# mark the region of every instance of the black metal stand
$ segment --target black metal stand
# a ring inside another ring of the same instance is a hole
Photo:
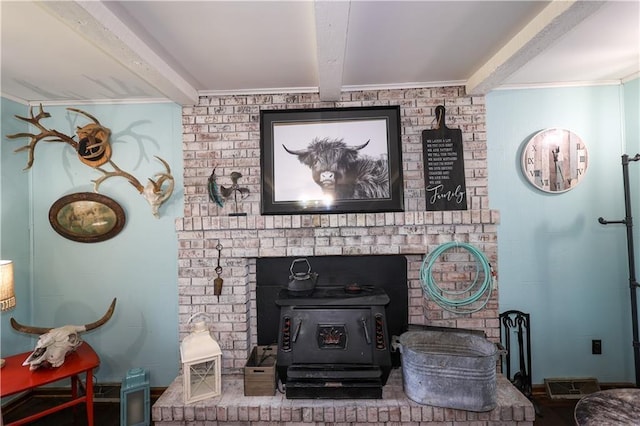
[[[500,328],[503,343],[507,352],[503,366],[506,367],[506,374],[508,379],[526,396],[530,398],[532,394],[531,363],[530,322],[530,314],[515,310],[509,310],[499,315],[502,327]],[[518,343],[518,363],[519,371],[515,373],[512,378],[511,371],[511,356],[513,348],[511,341],[511,332],[512,328],[516,332]]]
[[[501,341],[505,347],[507,354],[505,355],[501,364],[501,373],[506,366],[506,375],[513,385],[525,395],[528,399],[532,401],[537,417],[541,417],[542,413],[534,399],[532,393],[531,358],[530,315],[526,313],[516,310],[510,310],[504,312],[499,315],[501,325],[500,330]],[[517,336],[518,354],[518,370],[512,377],[511,372],[511,359],[514,346],[511,341],[511,331],[514,330]]]
[[[627,232],[628,263],[629,267],[629,282],[631,301],[633,342],[636,386],[640,386],[640,345],[638,329],[638,323],[637,300],[636,290],[639,284],[636,280],[635,271],[635,258],[633,242],[633,227],[631,207],[628,166],[630,161],[640,161],[640,154],[636,154],[632,159],[626,153],[622,157],[623,180],[625,203],[625,219],[616,221],[608,221],[602,218],[598,218],[598,222],[604,225],[611,224],[625,224]]]

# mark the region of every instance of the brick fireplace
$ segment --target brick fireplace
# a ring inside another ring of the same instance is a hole
[[[212,330],[223,349],[223,368],[228,374],[239,373],[245,362],[251,347],[257,344],[256,258],[290,256],[406,255],[407,261],[409,323],[468,328],[484,330],[488,337],[495,339],[499,336],[497,296],[495,291],[485,309],[471,315],[461,316],[444,311],[423,296],[419,274],[424,255],[442,243],[454,239],[477,245],[495,263],[495,212],[465,212],[423,212],[265,217],[260,216],[193,218],[183,221],[189,228],[179,230],[181,237],[180,320],[181,334],[189,331],[185,321],[194,313],[203,311],[212,314]],[[217,242],[222,245],[223,293],[219,299],[212,294]],[[480,223],[484,213],[489,223]],[[288,271],[284,270],[282,278],[285,283]],[[197,236],[198,240],[190,240],[186,236]],[[198,229],[188,229],[195,224]],[[200,252],[202,257],[195,257]]]
[[[256,344],[256,288],[255,265],[257,258],[298,256],[403,255],[407,256],[409,297],[409,323],[483,329],[491,339],[499,336],[497,291],[485,309],[469,316],[457,316],[444,311],[423,297],[419,275],[423,256],[442,243],[454,240],[477,245],[496,267],[498,212],[489,210],[486,169],[485,97],[465,96],[464,87],[438,87],[416,89],[345,92],[340,102],[320,102],[318,94],[288,94],[202,97],[198,106],[183,108],[184,193],[185,199],[185,217],[176,221],[179,243],[179,318],[181,339],[189,331],[186,321],[193,313],[203,311],[213,314],[213,332],[223,348],[225,371],[231,374],[240,371],[252,346]],[[310,214],[260,216],[260,110],[341,107],[377,106],[398,104],[401,109],[401,127],[405,212],[387,213]],[[447,107],[447,127],[462,129],[464,152],[468,211],[426,212],[422,156],[421,131],[432,128],[438,104]],[[229,174],[234,170],[244,175],[239,182],[250,190],[250,195],[238,205],[248,216],[231,217],[232,202],[221,208],[208,199],[206,181],[215,167],[219,184],[229,186]],[[212,294],[217,242],[223,246],[221,258],[223,292],[219,299]]]
[[[211,331],[223,349],[223,376],[227,376],[229,390],[233,388],[251,350],[257,343],[256,280],[256,259],[270,257],[345,256],[372,256],[403,255],[407,258],[408,323],[484,330],[489,339],[499,339],[498,294],[496,288],[485,308],[473,314],[459,315],[448,312],[424,297],[419,274],[424,256],[443,243],[451,241],[465,242],[478,246],[497,270],[497,243],[496,228],[500,214],[489,209],[487,181],[485,114],[484,97],[466,96],[463,87],[438,87],[432,88],[345,92],[340,102],[320,102],[318,94],[287,94],[201,97],[199,105],[183,109],[184,194],[185,202],[184,218],[176,220],[179,243],[179,326],[181,339],[190,331],[186,321],[195,312],[208,312],[212,318]],[[281,109],[370,106],[397,105],[401,107],[402,149],[405,211],[389,213],[312,214],[260,216],[260,142],[259,119],[261,109]],[[426,211],[422,158],[421,131],[432,128],[437,104],[447,108],[447,127],[462,129],[463,139],[468,210],[439,212]],[[241,184],[250,189],[250,195],[238,205],[247,216],[228,216],[233,210],[232,202],[222,208],[209,201],[206,182],[214,167],[220,184],[229,186],[229,175],[233,170],[242,173]],[[517,402],[523,410],[508,415],[492,414],[486,420],[532,420],[532,411],[526,400]],[[221,259],[223,290],[219,299],[213,293],[218,242],[222,245]],[[312,408],[307,420],[301,413],[298,421],[335,421],[336,411],[324,418],[322,406],[316,410]],[[165,406],[154,407],[154,420],[164,419]],[[278,422],[288,412],[278,409],[278,414],[266,416]],[[459,280],[464,278],[452,272],[448,279]],[[236,420],[240,409],[232,409]]]

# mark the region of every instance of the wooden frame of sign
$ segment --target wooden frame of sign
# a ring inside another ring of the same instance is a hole
[[[462,133],[460,129],[449,129],[445,123],[445,107],[440,105],[436,107],[437,128],[423,131],[422,136],[423,158],[426,198],[426,211],[463,210],[467,210],[467,196],[465,180],[464,159],[462,141]]]

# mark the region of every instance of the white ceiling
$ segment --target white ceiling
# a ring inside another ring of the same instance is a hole
[[[25,103],[74,103],[112,101],[158,101],[167,99],[185,105],[197,104],[198,96],[225,93],[319,92],[322,100],[337,100],[342,91],[385,88],[466,85],[467,92],[483,94],[504,87],[618,83],[640,75],[640,1],[628,1],[345,1],[134,1],[43,1],[0,1],[1,28],[1,95]]]

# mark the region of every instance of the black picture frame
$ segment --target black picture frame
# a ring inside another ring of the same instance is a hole
[[[104,195],[90,192],[68,194],[55,201],[49,211],[49,221],[54,230],[63,237],[76,242],[93,243],[104,241],[114,237],[121,232],[125,224],[125,213],[122,207],[114,200]]]
[[[400,113],[400,106],[379,106],[375,107],[329,108],[290,110],[261,110],[260,117],[261,180],[262,186],[261,211],[262,215],[315,213],[397,212],[404,210]],[[312,172],[311,163],[332,165],[323,169],[332,169],[335,185],[331,186],[331,174],[323,175],[325,187],[320,182],[319,168]]]

